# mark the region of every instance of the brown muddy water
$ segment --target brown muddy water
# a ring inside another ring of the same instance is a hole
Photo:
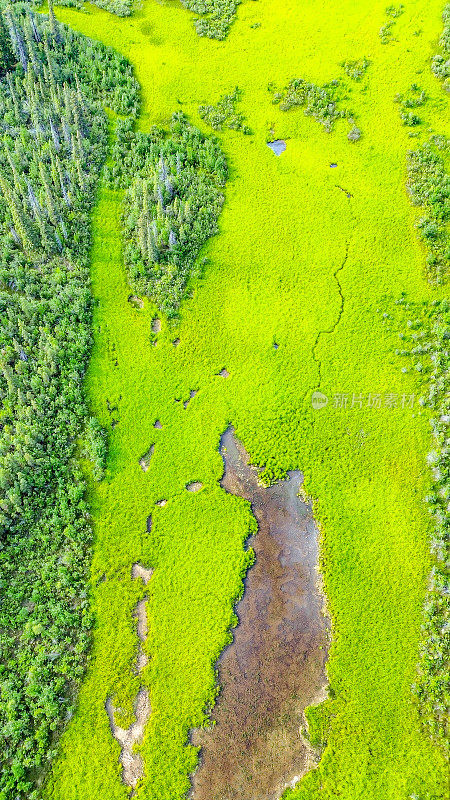
[[[222,437],[221,449],[225,470],[221,485],[229,492],[250,501],[258,526],[258,534],[249,540],[257,558],[246,579],[244,596],[235,609],[240,622],[234,632],[234,641],[224,651],[218,663],[221,691],[212,714],[216,726],[193,732],[192,742],[201,746],[200,766],[192,779],[191,797],[195,800],[276,800],[288,785],[292,785],[313,765],[311,749],[299,733],[304,721],[303,712],[305,707],[324,698],[326,682],[324,667],[329,637],[328,621],[324,614],[318,574],[318,533],[309,504],[302,501],[298,495],[302,479],[301,472],[290,472],[287,479],[265,489],[258,482],[258,470],[248,463],[248,455],[230,427]]]

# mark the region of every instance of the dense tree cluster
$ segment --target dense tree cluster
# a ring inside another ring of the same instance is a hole
[[[74,457],[79,439],[86,430],[87,447],[94,456],[97,477],[104,463],[101,435],[88,417],[83,382],[91,341],[91,301],[89,284],[90,215],[97,180],[107,148],[107,121],[101,105],[107,103],[123,115],[137,106],[137,87],[128,65],[120,56],[68,30],[56,21],[50,4],[49,17],[33,14],[29,7],[19,5],[0,13],[0,511],[0,649],[0,746],[1,750],[0,793],[2,800],[32,799],[37,796],[36,783],[49,760],[55,737],[70,715],[75,692],[83,672],[91,624],[87,594],[87,581],[91,536],[83,479]]]
[[[132,289],[150,296],[169,317],[177,313],[189,277],[193,276],[199,251],[208,238],[217,232],[217,222],[224,200],[223,189],[227,176],[227,165],[217,140],[212,137],[206,137],[188,122],[183,114],[175,113],[172,119],[169,133],[155,127],[147,134],[133,131],[131,122],[119,122],[110,177],[113,184],[126,189],[123,220],[124,226],[124,257]]]
[[[444,54],[438,54],[433,57],[432,64],[432,70],[437,77],[444,82],[444,88],[450,92],[450,4],[447,4],[444,9],[443,16],[444,28],[439,43]]]
[[[220,98],[216,105],[201,105],[199,108],[199,115],[204,120],[216,131],[223,131],[224,127],[234,130],[240,130],[247,135],[251,134],[251,130],[245,123],[245,119],[244,115],[236,111],[236,105],[242,94],[237,86],[233,92]]]
[[[101,8],[106,10],[120,17],[123,17],[131,15],[133,8],[133,0],[91,0],[89,1]]]
[[[182,0],[183,5],[191,11],[200,15],[195,21],[197,32],[200,36],[221,40],[225,40],[235,16],[237,8],[242,0]]]
[[[133,8],[133,0],[89,0],[89,2],[118,16],[123,17],[131,15]],[[83,7],[83,0],[54,0],[54,5],[60,6],[77,8],[81,10]]]
[[[448,224],[450,217],[450,176],[446,170],[445,157],[449,151],[449,142],[443,137],[434,136],[431,140],[423,144],[416,150],[409,152],[407,164],[408,176],[407,186],[413,203],[423,208],[425,213],[419,220],[417,226],[422,240],[426,245],[428,252],[426,263],[430,278],[436,282],[442,282],[448,274],[450,263],[450,247],[448,237]]]
[[[330,133],[336,120],[343,118],[348,120],[352,126],[351,134],[355,129],[353,114],[347,109],[338,107],[341,101],[341,86],[338,80],[334,80],[322,87],[307,82],[302,79],[294,79],[281,91],[276,91],[271,84],[268,88],[273,94],[272,102],[280,105],[281,111],[287,111],[294,107],[303,107],[306,115],[315,118]],[[355,141],[360,138],[360,131],[357,136],[349,136],[350,140]]]
[[[419,678],[414,688],[418,698],[424,721],[432,737],[448,749],[449,735],[448,723],[450,716],[450,677],[448,671],[448,664],[450,660],[450,600],[448,591],[450,554],[450,517],[449,508],[450,486],[450,453],[448,432],[450,420],[450,377],[448,367],[450,359],[450,302],[439,300],[419,306],[401,299],[400,303],[411,318],[408,323],[408,333],[400,334],[405,348],[399,353],[413,360],[415,369],[423,376],[427,384],[427,393],[421,402],[432,410],[432,426],[436,448],[429,454],[428,461],[432,471],[432,485],[427,500],[434,523],[431,545],[434,560],[424,612],[423,637]]]

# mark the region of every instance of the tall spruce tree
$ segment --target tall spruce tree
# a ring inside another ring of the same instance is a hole
[[[15,64],[15,59],[11,43],[11,39],[3,18],[3,14],[0,10],[0,75],[3,75],[9,71]]]

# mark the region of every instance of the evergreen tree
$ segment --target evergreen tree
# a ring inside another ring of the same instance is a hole
[[[41,70],[41,63],[38,58],[35,47],[35,40],[29,16],[24,19],[23,28],[22,28],[29,58],[34,72],[36,76],[40,74]]]
[[[56,229],[59,221],[56,205],[54,200],[49,177],[45,166],[41,160],[39,163],[39,170],[45,201],[45,205],[48,217]]]
[[[0,75],[7,73],[12,68],[15,63],[15,59],[12,47],[11,46],[11,39],[5,24],[2,13],[0,11]]]
[[[51,35],[53,39],[56,44],[61,44],[61,39],[58,28],[58,24],[54,13],[53,0],[48,0],[48,12],[49,24]]]
[[[56,152],[59,152],[61,148],[61,144],[58,131],[53,119],[51,115],[49,118],[49,125],[51,133],[53,144],[55,148]]]
[[[41,39],[41,36],[38,28],[36,22],[35,16],[29,10],[29,19],[33,34],[34,38],[37,43],[40,43]]]
[[[30,255],[35,253],[39,244],[39,239],[36,230],[29,217],[24,210],[19,198],[0,171],[0,187],[7,202],[13,220],[14,226],[20,238],[24,250]]]
[[[18,126],[21,122],[21,109],[17,92],[13,81],[9,72],[6,73],[6,78],[11,97]]]

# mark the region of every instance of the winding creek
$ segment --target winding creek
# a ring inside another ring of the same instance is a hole
[[[221,484],[226,491],[250,501],[258,526],[258,534],[250,540],[256,559],[246,578],[244,596],[236,608],[239,624],[234,633],[234,640],[219,659],[219,679],[222,689],[212,716],[216,725],[205,731],[196,731],[192,741],[202,746],[200,766],[193,778],[192,798],[198,800],[275,800],[288,785],[292,785],[310,766],[310,749],[300,734],[305,707],[323,696],[326,680],[324,668],[328,637],[328,622],[323,613],[323,597],[320,590],[318,571],[318,533],[309,504],[302,501],[298,494],[303,477],[299,471],[290,472],[287,479],[264,489],[258,481],[258,470],[250,465],[247,454],[230,427],[221,438],[221,450],[225,469]]]

